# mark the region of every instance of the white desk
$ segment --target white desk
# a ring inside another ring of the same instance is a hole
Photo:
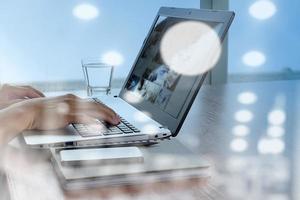
[[[42,153],[30,151],[30,155],[39,159],[27,159],[28,153],[19,153],[9,159],[13,165],[20,168],[16,177],[9,182],[12,193],[22,190],[32,194],[30,200],[41,195],[47,199],[60,199],[66,196],[70,199],[86,199],[88,194],[101,199],[172,199],[176,197],[180,199],[247,199],[255,200],[284,199],[300,199],[298,192],[299,184],[299,157],[296,153],[300,151],[299,140],[299,129],[298,125],[300,109],[300,81],[285,81],[283,82],[271,82],[236,84],[232,84],[225,86],[207,86],[202,89],[196,100],[178,137],[183,142],[208,159],[214,164],[213,177],[208,183],[187,183],[173,184],[170,188],[166,185],[142,186],[138,189],[134,188],[113,188],[108,190],[106,188],[86,193],[81,191],[71,194],[63,194],[57,183],[50,166],[43,164],[47,156],[38,156]],[[274,147],[265,144],[258,147],[262,138],[270,139],[265,132],[269,126],[268,113],[276,106],[282,104],[282,98],[286,99],[283,108],[286,118],[283,127],[286,133],[278,139],[284,143],[274,143],[277,151],[281,144],[285,144],[281,152],[271,154],[265,153]],[[246,105],[237,102],[237,96],[244,91],[251,91],[257,95],[257,103]],[[253,114],[253,119],[248,122],[240,123],[235,118],[235,112],[247,109]],[[233,127],[240,124],[247,126],[251,130],[247,136],[235,136],[232,131]],[[192,184],[198,186],[190,189]],[[21,199],[27,199],[22,195]],[[46,183],[47,187],[43,187]]]

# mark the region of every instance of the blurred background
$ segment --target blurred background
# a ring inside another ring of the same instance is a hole
[[[153,22],[158,10],[162,5],[176,7],[181,7],[200,8],[199,0],[168,0],[148,1],[128,0],[130,1],[113,0],[107,1],[91,0],[85,1],[81,0],[67,1],[44,1],[32,0],[28,1],[14,0],[12,1],[0,1],[0,23],[3,28],[0,32],[0,66],[1,82],[25,83],[32,82],[74,82],[83,80],[83,76],[81,66],[81,59],[87,57],[99,57],[112,64],[117,65],[114,76],[115,79],[125,79],[148,32]]]
[[[300,5],[299,1],[291,0],[287,1],[271,0],[226,0],[222,1],[206,0],[168,0],[146,1],[130,0],[126,1],[116,0],[106,1],[102,0],[46,1],[31,0],[27,1],[13,0],[9,1],[0,1],[0,23],[2,28],[0,32],[0,82],[21,83],[46,83],[50,90],[51,83],[63,82],[65,86],[58,89],[69,89],[74,86],[80,87],[73,82],[81,82],[83,78],[80,61],[83,57],[102,57],[105,61],[117,65],[113,80],[122,82],[132,65],[137,54],[160,6],[166,6],[190,8],[207,8],[228,9],[236,12],[236,17],[230,31],[229,40],[229,51],[224,47],[224,52],[228,57],[228,63],[222,63],[227,72],[222,71],[222,76],[226,76],[230,82],[245,81],[295,79],[300,78],[298,64],[300,60],[297,51],[300,47],[298,37],[300,33],[300,22],[297,18],[297,10]]]
[[[216,171],[217,176],[216,184],[219,190],[233,199],[245,199],[245,195],[250,199],[270,199],[275,200],[300,199],[297,190],[299,185],[298,170],[299,157],[298,132],[298,115],[296,111],[300,111],[299,97],[294,95],[300,93],[297,81],[300,77],[300,57],[298,52],[300,48],[300,22],[298,18],[300,1],[294,0],[281,1],[277,0],[159,0],[152,1],[140,0],[81,0],[65,1],[53,0],[49,1],[29,0],[0,0],[0,83],[32,84],[44,91],[64,91],[84,89],[84,82],[80,59],[87,57],[100,57],[106,62],[116,66],[113,82],[113,86],[120,87],[128,73],[144,40],[158,10],[162,6],[232,10],[237,14],[223,47],[223,56],[219,63],[222,69],[213,69],[213,76],[223,80],[217,83],[244,83],[234,89],[223,89],[224,85],[218,86],[213,83],[212,94],[222,91],[226,102],[217,106],[223,106],[227,113],[233,113],[230,117],[224,116],[223,127],[216,127],[222,136],[214,135],[204,139],[192,134],[188,137],[182,134],[181,139],[194,148],[211,156],[217,164]],[[259,84],[267,81],[263,88]],[[283,82],[287,80],[295,80],[291,82]]]

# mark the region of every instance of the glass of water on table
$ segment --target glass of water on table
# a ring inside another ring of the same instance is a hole
[[[100,93],[105,93],[106,95],[110,94],[111,90],[111,85],[113,74],[114,67],[111,65],[105,63],[99,58],[83,58],[81,62],[84,75],[87,93],[88,96],[93,96]]]

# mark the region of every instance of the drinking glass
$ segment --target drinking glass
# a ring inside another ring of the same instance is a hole
[[[84,75],[86,85],[87,95],[89,96],[93,96],[97,93],[102,92],[106,93],[106,95],[110,94],[111,90],[111,85],[113,74],[113,66],[102,62],[103,61],[99,58],[85,58],[81,60],[82,64],[82,67]]]

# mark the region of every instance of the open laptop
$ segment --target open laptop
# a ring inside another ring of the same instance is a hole
[[[231,24],[235,13],[227,11],[200,10],[198,9],[186,9],[162,7],[159,11],[128,76],[124,84],[118,97],[113,97],[109,96],[93,99],[96,101],[104,104],[111,108],[122,117],[122,122],[117,126],[112,126],[99,120],[99,126],[91,126],[80,124],[73,124],[64,129],[44,132],[36,131],[28,131],[23,133],[26,144],[35,147],[40,147],[44,148],[53,147],[62,147],[112,145],[145,144],[155,143],[162,139],[177,135],[206,76],[207,72],[195,75],[183,75],[174,70],[164,62],[160,51],[161,43],[166,32],[179,23],[192,22],[196,22],[203,23],[213,29],[221,41],[224,39]],[[198,41],[204,34],[196,29],[186,30],[185,38],[189,41]]]

